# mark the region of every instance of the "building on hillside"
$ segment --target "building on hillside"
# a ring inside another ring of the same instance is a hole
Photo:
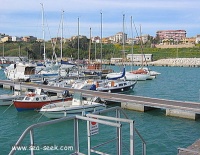
[[[37,40],[37,38],[32,36],[26,36],[22,37],[22,40],[25,42],[32,42]]]
[[[94,43],[100,43],[101,42],[101,38],[98,36],[94,37],[91,38],[93,44]]]
[[[181,41],[185,44],[190,43],[192,44],[195,44],[196,40],[196,38],[194,37],[190,37],[192,38],[185,38]]]
[[[5,42],[12,41],[12,37],[7,35],[5,35],[2,39],[1,37],[1,42]]]
[[[2,43],[1,38],[4,38],[5,34],[0,33],[0,43],[1,41]]]
[[[127,34],[122,32],[118,32],[118,33],[114,35],[113,40],[115,43],[119,43],[123,44],[123,42],[126,43],[127,38]]]
[[[160,41],[166,40],[164,41],[168,40],[172,40],[171,41],[173,40],[173,42],[178,42],[184,39],[185,37],[186,39],[186,31],[184,30],[160,30],[162,31],[158,31],[157,30],[156,35],[158,39],[159,37]]]
[[[102,43],[105,44],[111,44],[112,41],[111,41],[109,37],[105,37],[107,38],[102,38]]]
[[[19,42],[23,40],[21,38],[16,36],[12,36],[12,41],[15,42]]]
[[[199,44],[200,42],[200,35],[197,35],[195,42],[197,44]]]
[[[131,45],[133,42],[134,46],[135,44],[139,44],[139,40],[136,38],[128,38],[126,42],[126,43]]]
[[[51,42],[54,43],[60,43],[61,39],[61,37],[54,37],[56,38],[51,38]]]
[[[149,62],[153,61],[153,55],[151,54],[127,54],[127,60],[135,62],[143,62],[141,61],[145,62]]]

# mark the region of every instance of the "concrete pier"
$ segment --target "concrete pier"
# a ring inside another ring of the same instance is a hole
[[[157,109],[152,107],[146,106],[142,105],[144,104],[136,103],[122,102],[121,103],[121,108],[128,109],[129,110],[133,110],[143,112],[152,110]]]
[[[185,118],[195,120],[200,117],[198,116],[200,115],[198,115],[194,113],[189,111],[177,109],[166,109],[166,116],[171,116]]]

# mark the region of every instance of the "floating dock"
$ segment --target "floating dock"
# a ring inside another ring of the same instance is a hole
[[[65,90],[67,90],[73,93],[74,92],[80,92],[85,96],[97,96],[107,101],[117,102],[120,103],[122,108],[126,109],[139,111],[144,112],[151,110],[158,109],[165,109],[166,111],[166,116],[172,116],[190,119],[197,120],[200,116],[200,103],[196,102],[192,102],[178,101],[162,99],[146,97],[132,95],[128,95],[116,93],[107,93],[95,91],[88,90],[78,89],[67,88],[50,86],[39,84],[23,83],[19,83],[6,80],[0,80],[0,85],[4,88],[8,88],[12,89],[15,85],[20,85],[21,89],[25,91],[29,88],[29,89],[40,88],[44,89],[46,91],[50,92],[61,93]]]

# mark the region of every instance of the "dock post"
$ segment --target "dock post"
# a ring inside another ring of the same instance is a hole
[[[166,116],[172,116],[176,117],[185,118],[189,119],[196,120],[197,116],[196,113],[187,111],[186,110],[174,109],[166,109]]]
[[[137,111],[143,112],[151,110],[156,109],[156,108],[145,106],[144,104],[136,103],[122,102],[121,103],[121,108],[132,110],[136,110]]]

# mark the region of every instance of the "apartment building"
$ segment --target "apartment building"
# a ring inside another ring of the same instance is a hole
[[[163,31],[158,31],[157,30],[156,35],[162,42],[162,40],[166,40],[169,39],[167,40],[179,41],[184,40],[182,39],[186,38],[186,31],[184,30],[161,30]]]
[[[119,32],[115,34],[113,38],[113,41],[116,43],[124,43],[122,42],[126,43],[127,38],[127,34],[122,32]]]

